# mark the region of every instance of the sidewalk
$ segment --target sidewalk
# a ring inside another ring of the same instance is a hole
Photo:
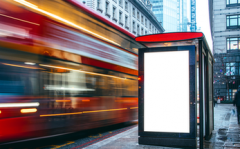
[[[224,149],[233,149],[240,148],[240,124],[239,126],[237,122],[237,118],[236,114],[237,114],[236,112],[234,116],[231,112],[231,110],[234,108],[232,104],[220,104],[216,106],[214,110],[214,128],[213,135],[209,142],[205,142],[205,144],[206,148],[213,149],[223,148]]]
[[[231,111],[234,105],[230,104],[218,104],[214,109],[214,129],[212,137],[209,141],[205,141],[204,146],[205,149],[235,149],[240,148],[240,125],[237,124],[237,119],[236,114],[232,115]],[[172,149],[174,148],[157,146],[147,145],[139,145],[138,142],[138,128],[137,126],[133,128],[117,135],[112,137],[96,143],[84,148],[85,149]]]

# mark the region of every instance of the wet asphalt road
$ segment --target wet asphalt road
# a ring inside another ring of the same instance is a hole
[[[92,144],[100,141],[120,133],[130,129],[136,126],[138,122],[132,122],[132,123],[112,125],[113,126],[104,127],[90,130],[78,132],[60,136],[50,138],[34,140],[32,141],[28,141],[17,143],[13,143],[5,145],[0,145],[0,149],[60,149],[58,148],[65,149],[77,149],[86,147]]]

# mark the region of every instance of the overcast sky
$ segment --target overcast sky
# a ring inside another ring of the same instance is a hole
[[[203,32],[207,40],[209,46],[211,50],[213,49],[212,46],[213,46],[212,44],[212,40],[210,27],[209,14],[208,4],[208,0],[196,0],[196,16],[197,28],[201,28],[201,30],[199,31]]]

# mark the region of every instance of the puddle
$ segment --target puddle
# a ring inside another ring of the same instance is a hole
[[[216,139],[223,141],[225,141],[229,138],[226,136],[220,136]]]
[[[227,113],[226,118],[225,116],[225,121],[228,121],[230,119],[231,113]]]
[[[229,129],[221,128],[218,130],[218,134],[221,135],[226,135],[228,130]]]

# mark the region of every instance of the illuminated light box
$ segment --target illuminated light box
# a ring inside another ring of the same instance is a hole
[[[139,78],[141,78],[139,81],[139,144],[158,145],[164,146],[191,147],[195,148],[197,143],[197,132],[196,99],[195,78],[196,72],[195,45],[185,45],[183,46],[155,47],[139,49]]]
[[[190,133],[190,124],[189,93],[189,51],[172,51],[168,52],[158,52],[144,53],[144,117],[144,131],[155,132],[163,132],[186,133]]]

